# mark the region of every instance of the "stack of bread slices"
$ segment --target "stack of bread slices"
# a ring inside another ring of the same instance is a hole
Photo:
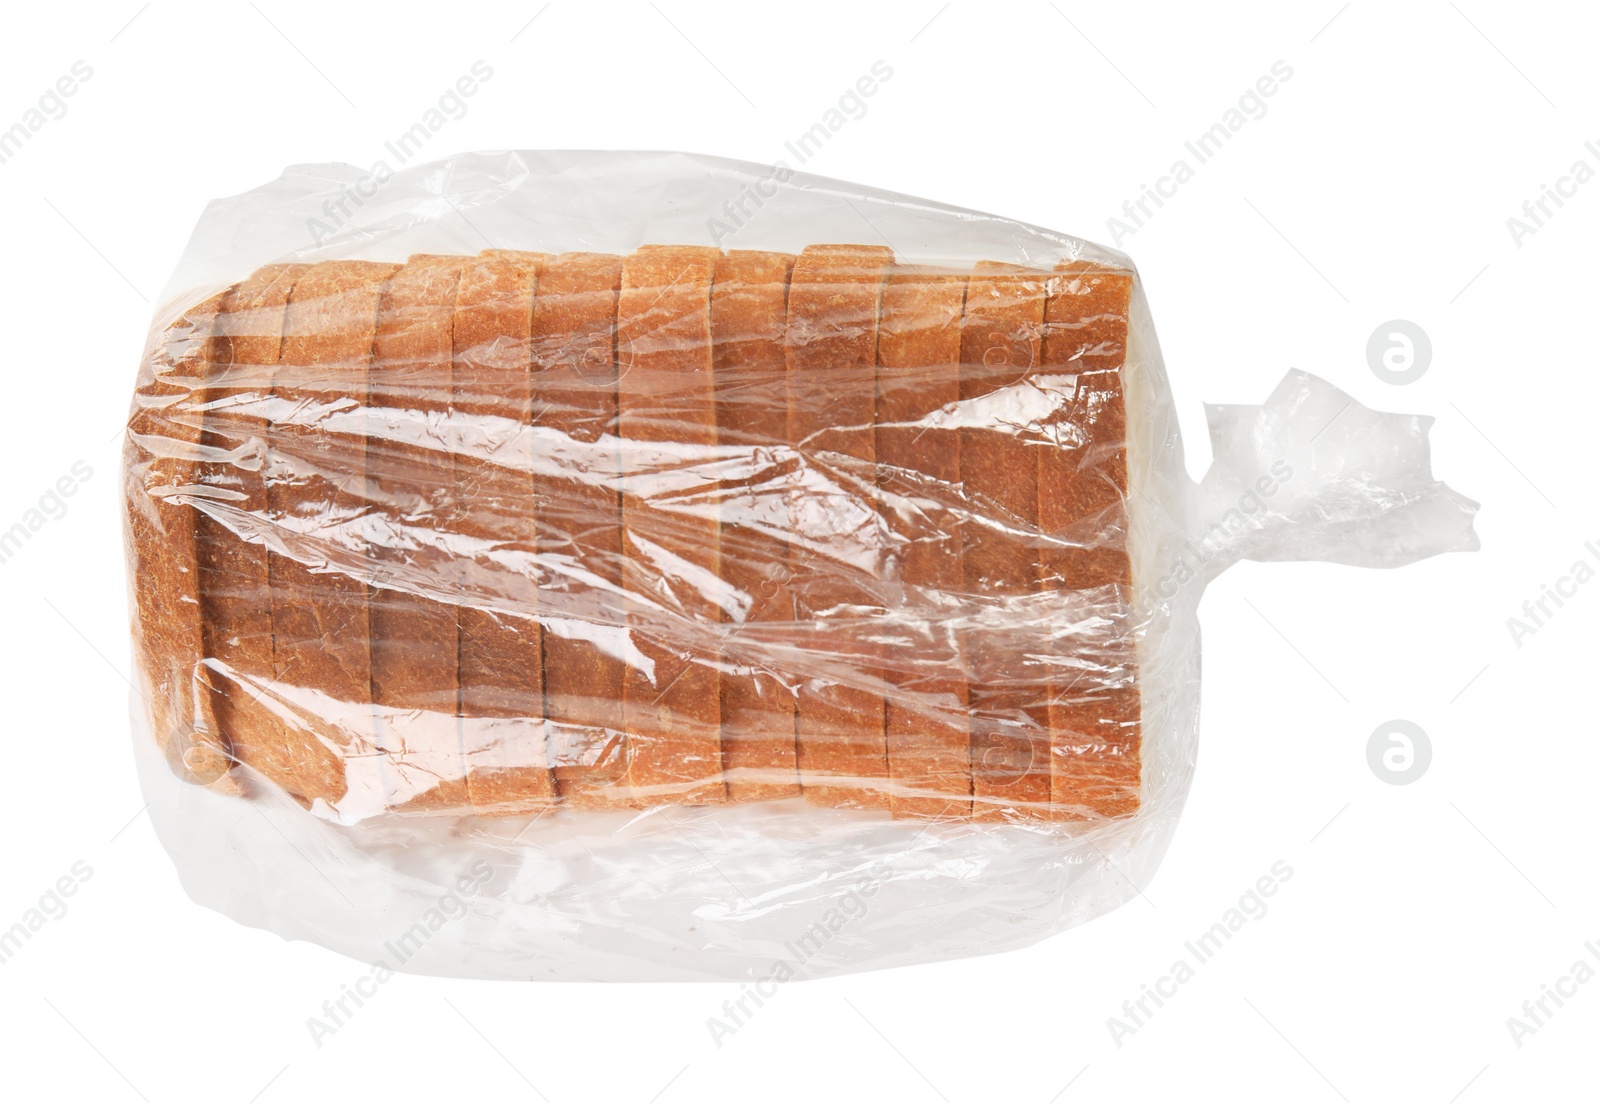
[[[1129,552],[1123,372],[1133,274],[1077,261],[1042,270],[983,261],[967,269],[901,264],[886,247],[816,244],[797,254],[648,245],[627,256],[489,250],[476,257],[416,255],[401,265],[354,260],[268,266],[189,309],[151,341],[129,425],[127,483],[137,650],[154,729],[179,774],[233,789],[275,786],[309,807],[347,821],[388,812],[512,815],[544,810],[800,800],[903,817],[1063,821],[1128,815],[1140,802],[1140,714]]]

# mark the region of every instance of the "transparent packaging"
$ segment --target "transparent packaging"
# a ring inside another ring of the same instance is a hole
[[[1171,398],[1137,271],[1123,254],[1014,221],[768,167],[673,153],[478,153],[399,170],[310,165],[206,209],[158,310],[140,369],[124,454],[135,667],[135,746],[153,821],[192,898],[249,924],[322,944],[394,971],[528,979],[791,979],[1015,948],[1114,908],[1151,877],[1171,837],[1193,772],[1199,708],[1199,596],[1205,582],[1240,557],[1387,566],[1475,545],[1472,504],[1431,477],[1426,419],[1372,412],[1313,375],[1292,372],[1262,405],[1209,408],[1215,464],[1198,485],[1187,477]]]

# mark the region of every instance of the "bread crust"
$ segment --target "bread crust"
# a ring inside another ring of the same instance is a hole
[[[452,414],[471,430],[489,429],[461,446],[454,456],[458,532],[487,544],[485,557],[497,588],[512,588],[518,611],[538,612],[539,593],[531,558],[538,548],[532,449],[532,314],[542,254],[489,250],[462,267],[455,314]],[[463,559],[458,626],[459,713],[470,803],[478,815],[520,815],[544,810],[556,801],[546,745],[540,626],[536,618],[496,611],[474,601],[488,589],[478,583],[479,559]],[[500,563],[508,558],[529,566],[526,577],[505,571]]]
[[[750,468],[749,487],[727,492],[722,515],[722,578],[750,604],[724,635],[725,669],[721,688],[722,748],[729,801],[755,802],[799,795],[800,787],[795,752],[795,698],[786,675],[771,665],[761,648],[747,662],[739,649],[744,631],[764,623],[790,623],[794,617],[788,543],[770,532],[781,528],[782,488],[791,468],[773,450],[787,441],[787,406],[784,382],[788,283],[794,255],[734,249],[717,260],[710,300],[718,443],[741,451],[739,460]]]
[[[697,488],[693,504],[657,488],[649,462],[636,465],[623,465],[624,592],[628,603],[630,637],[643,658],[625,670],[623,689],[630,785],[635,803],[709,804],[726,800],[720,733],[720,658],[716,634],[698,628],[721,621],[720,597],[702,582],[721,580],[717,503]],[[644,246],[624,262],[617,315],[618,427],[626,449],[641,443],[664,443],[672,455],[655,463],[678,469],[700,469],[702,481],[715,466],[717,435],[711,332],[711,289],[717,250],[699,247]],[[705,575],[663,562],[654,552],[665,549]]]
[[[449,540],[459,529],[463,506],[455,488],[452,371],[457,292],[464,257],[414,254],[383,282],[370,346],[365,456],[373,585],[369,594],[372,700],[388,789],[396,808],[414,810],[468,810],[470,805],[458,711],[458,613],[451,579],[456,559]]]
[[[1080,263],[1062,263],[1050,280],[1043,341],[1041,387],[1062,393],[1056,430],[1060,448],[1040,452],[1038,472],[1039,522],[1048,542],[1040,548],[1039,577],[1041,589],[1114,589],[1126,603],[1131,600],[1132,571],[1128,543],[1126,414],[1123,381],[1133,274]],[[1047,685],[1051,762],[1051,818],[1067,820],[1130,814],[1139,805],[1141,706],[1137,686],[1137,651],[1132,641],[1112,641],[1084,660],[1094,663],[1076,680],[1053,671]]]
[[[883,282],[894,253],[889,248],[857,245],[812,245],[803,249],[790,274],[787,350],[788,438],[802,453],[819,447],[811,437],[845,428],[831,444],[860,464],[865,482],[875,483],[874,408],[878,313]],[[858,569],[833,560],[815,545],[794,553],[796,619],[819,619],[831,613],[823,636],[809,639],[820,657],[843,652],[851,658],[847,684],[820,674],[803,674],[797,710],[797,754],[802,792],[809,802],[823,806],[888,809],[888,768],[884,742],[881,646],[856,623],[845,630],[849,607],[872,610],[879,601]],[[825,506],[804,502],[805,492],[796,504],[797,511],[827,510]],[[838,652],[829,648],[836,627]]]
[[[309,801],[337,805],[349,788],[348,765],[377,748],[371,679],[373,633],[368,618],[370,545],[366,531],[365,446],[361,416],[368,410],[367,375],[382,288],[395,266],[371,262],[331,261],[314,264],[299,277],[289,297],[277,367],[274,372],[268,512],[277,532],[268,556],[273,646],[273,690],[284,711],[289,790]]]
[[[997,651],[991,632],[971,635],[967,648],[976,668],[989,676],[969,686],[973,817],[991,821],[1040,815],[1050,801],[1050,760],[1043,690],[1031,684],[1014,650]],[[993,525],[968,528],[964,567],[967,591],[985,596],[1027,595],[1035,590],[1036,565],[1028,534],[1037,529],[1036,445],[1025,440],[1024,432],[996,423],[962,433],[963,487],[973,509]],[[1048,274],[1008,264],[979,261],[968,276],[962,332],[962,400],[973,401],[1025,379],[1039,366]]]
[[[626,746],[623,713],[622,533],[616,487],[620,478],[617,426],[615,325],[622,259],[614,255],[569,252],[548,258],[541,270],[532,316],[534,429],[551,437],[534,448],[547,454],[534,471],[541,581],[547,581],[543,642],[543,678],[550,754],[557,793],[564,803],[581,808],[628,807]]]
[[[213,478],[228,514],[201,513],[196,528],[208,661],[214,675],[217,719],[234,759],[303,803],[309,803],[298,769],[298,754],[290,748],[285,708],[274,681],[273,636],[269,546],[273,531],[269,489],[272,386],[280,354],[289,296],[309,265],[264,266],[227,293],[219,325],[212,396],[204,417],[206,446],[228,457]]]
[[[908,511],[917,510],[916,534],[898,550],[898,574],[902,586],[894,629],[907,643],[912,663],[885,673],[897,692],[885,698],[885,745],[891,781],[890,808],[895,817],[963,817],[972,811],[966,681],[959,634],[940,625],[949,608],[948,598],[964,589],[962,529],[958,514],[928,502],[928,488],[958,488],[962,481],[960,434],[937,429],[935,414],[959,403],[965,276],[958,273],[897,265],[888,277],[880,311],[875,437],[880,486],[887,512],[894,497],[904,497]]]
[[[221,317],[230,289],[193,306],[164,330],[148,352],[128,425],[127,466],[142,495],[129,495],[127,503],[128,534],[137,598],[134,611],[137,670],[145,684],[153,737],[175,773],[193,782],[211,784],[223,778],[231,764],[228,744],[215,713],[213,679],[208,670],[198,542],[200,512],[189,502],[202,478],[203,411],[211,397],[209,380],[214,374]]]

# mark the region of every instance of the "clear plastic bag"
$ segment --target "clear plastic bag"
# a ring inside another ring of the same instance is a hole
[[[156,315],[134,399],[124,466],[136,660],[135,743],[153,821],[191,896],[242,921],[408,972],[537,979],[789,979],[1014,948],[1117,907],[1151,876],[1172,834],[1193,771],[1199,700],[1197,603],[1205,582],[1236,559],[1324,559],[1381,567],[1475,545],[1472,504],[1431,478],[1424,419],[1371,412],[1316,377],[1292,372],[1262,406],[1210,409],[1215,464],[1198,486],[1189,480],[1149,312],[1130,260],[1093,244],[1004,219],[769,168],[677,153],[474,153],[396,172],[312,165],[206,210]]]

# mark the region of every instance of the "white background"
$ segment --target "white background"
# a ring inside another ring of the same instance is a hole
[[[9,7],[0,80],[0,128],[15,122],[80,58],[94,75],[1,169],[8,332],[1,530],[81,459],[94,475],[0,572],[9,685],[0,928],[11,925],[80,859],[94,875],[0,972],[0,1083],[12,1103],[76,1097],[87,1103],[559,1102],[1169,1103],[1206,1091],[1244,1103],[1566,1103],[1593,1086],[1600,980],[1585,985],[1519,1046],[1506,1022],[1600,943],[1595,787],[1600,771],[1593,700],[1600,583],[1587,583],[1535,634],[1515,643],[1506,622],[1600,543],[1593,463],[1598,180],[1585,184],[1534,234],[1515,241],[1506,221],[1581,158],[1600,170],[1596,23],[1575,6],[1484,3],[1130,6],[1080,3],[597,4],[124,3]],[[771,162],[879,58],[894,75],[805,169],[1111,240],[1106,222],[1281,59],[1294,74],[1243,129],[1122,246],[1146,280],[1196,475],[1207,465],[1201,401],[1259,402],[1290,366],[1321,374],[1371,407],[1432,415],[1435,473],[1481,503],[1482,548],[1383,573],[1320,565],[1241,565],[1205,595],[1205,685],[1199,770],[1176,842],[1144,897],[1088,925],[1011,954],[791,986],[719,1049],[705,1026],[734,986],[575,986],[397,978],[319,1049],[305,1021],[363,969],[325,950],[246,929],[187,901],[143,814],[128,743],[126,599],[119,526],[118,436],[152,307],[204,201],[257,186],[294,161],[372,162],[479,58],[495,72],[425,153],[516,147],[677,148]],[[1279,859],[1294,870],[1269,907],[1133,1036],[1116,1043],[1106,1024]],[[1432,737],[1433,761],[1420,781],[1402,788],[1377,779],[1364,751],[1375,726],[1409,718]],[[1434,361],[1415,385],[1380,382],[1365,361],[1369,334],[1398,317],[1431,335]]]

